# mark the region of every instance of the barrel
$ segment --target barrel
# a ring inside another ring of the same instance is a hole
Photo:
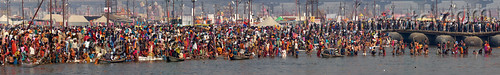
[[[464,41],[466,45],[467,46],[476,47],[480,47],[484,44],[483,43],[482,39],[477,36],[466,36],[466,39],[465,37]]]
[[[489,42],[490,40],[489,44],[494,47],[500,47],[500,34],[498,35],[497,35],[489,37]]]
[[[435,42],[441,44],[449,42],[450,44],[454,44],[455,42],[455,41],[454,37],[453,37],[449,35],[438,35],[435,40]]]
[[[410,38],[411,42],[415,42],[429,44],[429,42],[428,38],[425,34],[421,33],[411,33],[409,37],[409,40]]]
[[[404,39],[401,34],[400,34],[396,32],[389,32],[388,35],[391,39],[400,41],[403,40],[404,40]]]

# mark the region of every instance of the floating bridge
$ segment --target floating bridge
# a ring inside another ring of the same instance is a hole
[[[467,46],[476,46],[481,47],[487,40],[492,46],[499,47],[500,45],[500,31],[484,32],[451,32],[443,31],[423,30],[416,30],[396,29],[389,29],[385,30],[381,30],[381,32],[383,32],[388,33],[389,37],[390,37],[396,40],[401,40],[407,42],[417,42],[430,44],[447,43],[447,42],[451,43],[455,43],[455,41],[461,42],[461,41],[465,42]]]

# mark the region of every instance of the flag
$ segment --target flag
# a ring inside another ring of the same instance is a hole
[[[285,20],[281,17],[279,17],[274,21],[280,21]]]
[[[463,14],[463,16],[461,20],[461,22],[464,22],[465,16],[465,14]]]
[[[120,35],[120,39],[123,40],[125,40],[125,37],[122,35]]]
[[[263,7],[261,8],[263,8],[262,11],[264,12],[263,15],[263,16],[268,14],[267,9]]]

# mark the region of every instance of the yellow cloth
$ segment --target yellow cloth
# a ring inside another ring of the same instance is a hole
[[[218,47],[217,49],[218,53],[221,53],[222,52],[222,48]]]
[[[90,62],[90,58],[89,58],[88,54],[85,54],[86,57],[85,60],[88,64]]]

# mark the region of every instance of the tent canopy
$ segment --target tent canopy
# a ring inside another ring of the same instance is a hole
[[[254,26],[264,27],[267,26],[282,26],[280,24],[275,21],[276,20],[271,17],[266,17],[268,18],[264,18],[266,19],[262,22]]]
[[[87,21],[85,17],[80,15],[73,15],[69,17],[68,22],[90,22],[88,21]]]
[[[52,14],[52,18],[53,22],[62,22],[63,20],[63,16],[58,14]],[[41,19],[44,20],[48,20],[46,21],[50,20],[50,14],[46,14],[48,15],[43,15],[45,16]]]
[[[78,15],[73,15],[69,17],[68,21],[68,25],[71,26],[85,26],[89,25],[89,21],[86,20],[84,16]]]
[[[4,22],[9,21],[13,21],[10,19],[8,19],[6,15],[2,15],[0,18],[1,23],[2,22],[6,21]]]
[[[9,23],[11,25],[17,25],[22,23],[22,21],[14,21],[11,19],[7,18],[7,16],[6,15],[2,15],[0,18],[0,24],[5,24]]]
[[[94,22],[102,23],[106,23],[107,22],[107,18],[105,16],[101,16],[101,17],[93,21]],[[114,22],[110,21],[108,22],[112,23]]]

